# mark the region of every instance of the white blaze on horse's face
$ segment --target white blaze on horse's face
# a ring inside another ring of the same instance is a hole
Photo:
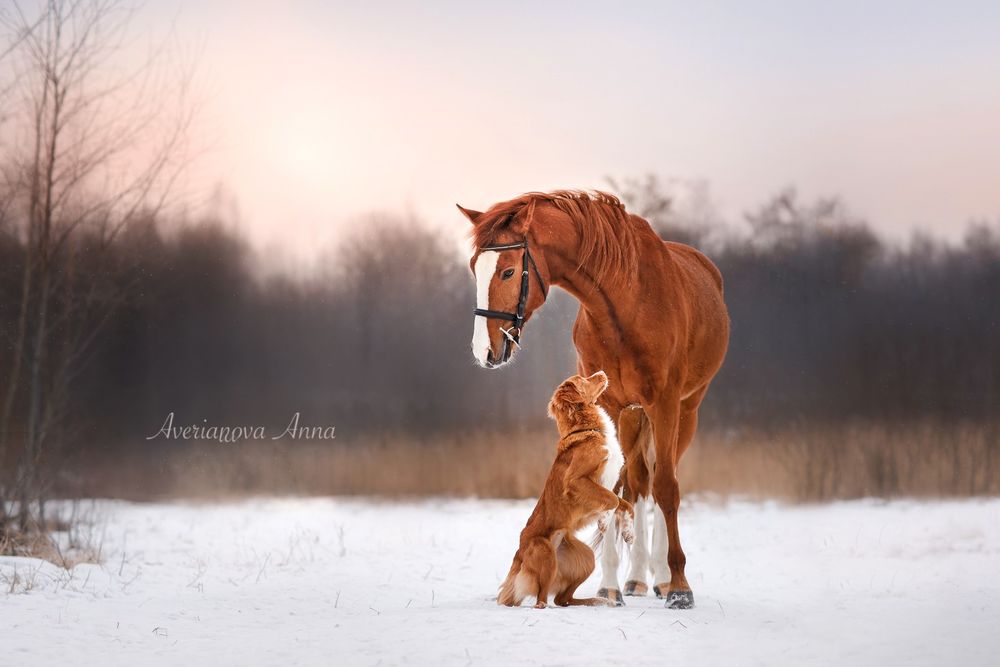
[[[498,251],[484,251],[477,257],[474,268],[477,288],[477,308],[484,309],[490,309],[489,299],[490,285],[495,274],[500,252]],[[473,336],[471,345],[473,354],[480,365],[485,367],[491,346],[487,318],[477,315],[475,319]]]

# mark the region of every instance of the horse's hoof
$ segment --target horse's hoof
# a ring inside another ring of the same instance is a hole
[[[645,582],[634,580],[628,580],[624,586],[624,596],[630,596],[641,597],[646,595],[648,591],[648,588]]]
[[[671,591],[667,593],[665,607],[669,609],[690,609],[694,607],[693,593],[689,590]]]
[[[609,600],[614,606],[619,607],[625,606],[621,592],[616,589],[600,588],[597,593],[597,597],[605,598]]]
[[[653,591],[655,595],[658,599],[663,599],[666,597],[669,586],[668,582],[661,584],[655,584],[653,587]]]

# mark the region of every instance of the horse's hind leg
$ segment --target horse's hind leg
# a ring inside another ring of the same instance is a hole
[[[558,586],[554,600],[555,604],[560,606],[581,605],[600,606],[614,604],[604,597],[579,599],[573,597],[576,590],[590,575],[594,571],[595,563],[593,551],[584,543],[572,535],[566,535],[556,552],[558,564],[558,574],[557,578]]]

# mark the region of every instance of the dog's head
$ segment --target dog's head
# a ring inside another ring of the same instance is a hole
[[[575,375],[562,382],[552,396],[548,408],[548,415],[559,423],[575,423],[580,412],[595,405],[597,400],[608,387],[608,378],[604,371],[599,371],[588,377]]]

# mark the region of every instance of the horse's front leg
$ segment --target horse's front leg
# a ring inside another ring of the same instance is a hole
[[[650,562],[648,535],[647,529],[649,506],[649,499],[640,496],[635,499],[634,506],[635,510],[634,525],[635,540],[630,549],[630,562],[629,573],[624,586],[624,595],[629,596],[645,596],[647,592],[646,577]],[[666,562],[664,553],[664,563]]]
[[[617,538],[619,529],[618,522],[612,519],[607,521],[607,528],[603,536],[600,560],[602,572],[600,588],[597,593],[597,597],[606,598],[618,606],[624,606],[621,590],[618,584],[617,574],[620,561],[617,545]]]
[[[619,606],[624,606],[622,591],[618,583],[618,569],[620,562],[617,540],[621,528],[618,521],[608,521],[610,526],[603,538],[600,561],[602,570],[601,584],[597,596],[607,598]],[[637,447],[646,447],[645,443],[640,443],[641,427],[644,416],[642,409],[637,406],[630,406],[618,411],[617,427],[619,443],[628,468],[631,457],[642,454],[637,451]],[[635,550],[638,540],[637,536],[630,547]],[[626,582],[625,595],[629,594],[629,582]],[[640,519],[636,516],[634,520],[637,524],[633,531],[638,531],[637,525]],[[623,492],[623,497],[629,493],[627,484]],[[645,585],[643,582],[643,595]],[[615,414],[612,409],[611,414]]]
[[[686,557],[682,548],[679,534],[677,513],[679,508],[681,495],[677,475],[678,445],[682,406],[679,397],[669,392],[667,396],[661,397],[659,403],[647,410],[653,423],[656,460],[652,483],[653,497],[663,515],[667,536],[667,562],[670,573],[670,580],[665,595],[667,608],[687,609],[693,607],[693,595],[685,574]],[[658,555],[654,544],[654,559]]]
[[[650,471],[654,454],[650,423],[643,409],[639,405],[630,405],[621,412],[619,420],[623,443],[623,451],[627,451],[624,473],[623,499],[630,501],[634,507],[634,539],[630,547],[630,565],[624,588],[624,596],[645,596],[648,590],[646,581],[649,564],[649,540],[647,527],[650,502]]]
[[[652,576],[654,594],[661,599],[667,597],[672,577],[670,568],[668,564],[668,550],[669,545],[666,522],[663,512],[657,503],[653,500],[652,505],[653,513],[651,534],[652,538],[652,545],[649,563],[649,570]]]

